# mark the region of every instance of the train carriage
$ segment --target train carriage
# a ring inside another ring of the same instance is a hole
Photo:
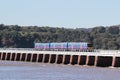
[[[50,45],[50,49],[53,50],[67,50],[67,45],[68,43],[67,42],[63,42],[59,43],[55,42],[56,43],[51,43]]]
[[[89,43],[85,42],[58,42],[60,43],[56,42],[51,42],[53,43],[35,43],[35,44],[34,48],[40,50],[52,50],[56,51],[54,50],[61,51],[92,51],[92,47],[93,45]]]
[[[80,51],[87,50],[87,43],[85,42],[69,42],[68,45],[68,50],[76,51]]]
[[[33,48],[40,50],[49,50],[50,48],[50,43],[35,43],[35,47]]]

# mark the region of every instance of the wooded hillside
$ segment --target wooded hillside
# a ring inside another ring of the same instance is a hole
[[[97,49],[120,49],[120,25],[111,26],[107,27],[101,26],[87,29],[81,28],[73,29],[59,28],[47,27],[29,26],[24,26],[12,25],[8,25],[0,24],[0,47],[3,48],[3,47],[10,48],[10,47],[15,48],[30,48],[34,47],[34,43],[37,42],[82,42],[88,42],[93,43],[94,48]]]

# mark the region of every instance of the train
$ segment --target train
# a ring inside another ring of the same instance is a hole
[[[83,42],[54,42],[50,43],[36,43],[34,44],[34,48],[37,50],[43,50],[56,51],[92,51],[93,49],[93,45],[91,43]]]

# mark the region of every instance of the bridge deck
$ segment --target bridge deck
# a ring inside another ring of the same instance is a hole
[[[58,54],[71,55],[80,55],[93,56],[111,56],[120,57],[120,50],[97,50],[94,52],[80,52],[66,51],[40,51],[30,48],[0,48],[0,52],[5,53],[3,52],[8,53],[25,53],[38,54]]]

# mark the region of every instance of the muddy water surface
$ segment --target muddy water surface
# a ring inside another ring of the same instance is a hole
[[[120,69],[118,68],[107,68],[93,67],[81,66],[73,65],[75,66],[71,65],[54,64],[35,63],[25,62],[16,62],[12,61],[14,62],[6,61],[0,61],[0,80],[120,80]]]

